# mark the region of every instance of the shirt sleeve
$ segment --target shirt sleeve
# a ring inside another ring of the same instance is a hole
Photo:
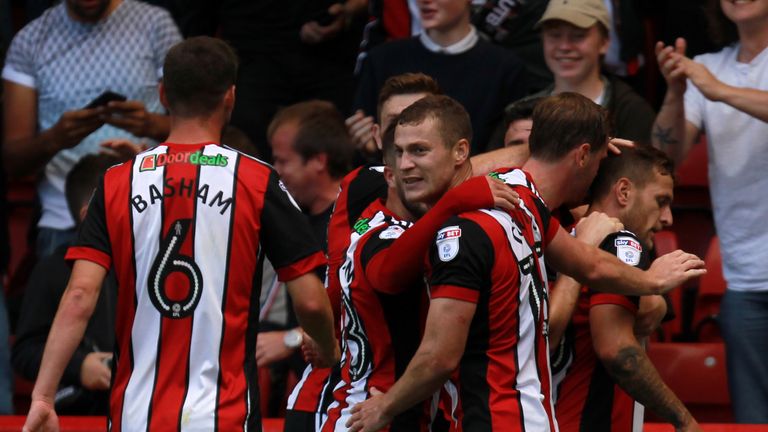
[[[610,253],[615,255],[626,264],[634,266],[643,269],[648,269],[650,262],[650,258],[648,252],[633,233],[626,231],[621,231],[613,234],[606,237],[601,244],[600,248]],[[632,313],[636,315],[639,305],[639,297],[590,291],[590,307],[602,304],[612,304],[624,307]]]
[[[276,270],[280,281],[289,281],[312,271],[319,266],[326,265],[326,259],[305,217],[302,213],[278,178],[276,172],[271,171],[264,197],[264,203],[261,218],[261,241],[267,256]]]
[[[430,249],[429,258],[432,271],[429,279],[431,298],[449,298],[476,303],[482,291],[491,289],[491,271],[494,260],[494,256],[492,243],[486,232],[476,222],[453,216],[438,232],[434,242]]]
[[[36,88],[36,70],[34,60],[35,35],[37,27],[34,22],[21,30],[14,38],[8,50],[2,72],[2,78],[11,82],[27,87]]]
[[[105,205],[104,177],[102,176],[89,204],[87,214],[79,229],[78,241],[69,249],[66,255],[66,260],[71,262],[76,260],[83,259],[91,261],[107,269],[111,267],[111,257],[112,255],[107,226],[107,221]]]

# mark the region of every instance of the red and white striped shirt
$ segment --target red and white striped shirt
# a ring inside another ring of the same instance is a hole
[[[302,214],[272,169],[264,163],[215,144],[186,145],[165,143],[109,170],[94,195],[77,245],[68,251],[68,260],[86,259],[116,271],[119,287],[116,333],[116,366],[110,402],[110,429],[115,430],[160,430],[203,431],[260,430],[260,423],[255,352],[258,322],[261,269],[265,254],[274,265],[281,280],[290,281],[326,263]]]

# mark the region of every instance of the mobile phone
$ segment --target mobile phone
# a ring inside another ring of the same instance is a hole
[[[127,97],[121,94],[117,93],[107,90],[100,95],[96,98],[91,101],[88,105],[86,105],[85,109],[90,109],[106,105],[107,104],[112,101],[126,101]]]

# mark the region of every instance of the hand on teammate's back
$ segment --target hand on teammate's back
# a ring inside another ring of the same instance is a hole
[[[519,205],[520,199],[519,194],[502,181],[486,176],[491,193],[493,196],[494,206],[509,211],[514,210]]]
[[[580,219],[576,226],[575,233],[576,238],[584,242],[593,246],[599,246],[605,237],[610,234],[623,229],[623,224],[616,218],[607,216],[607,214],[600,212],[592,212],[587,216]]]

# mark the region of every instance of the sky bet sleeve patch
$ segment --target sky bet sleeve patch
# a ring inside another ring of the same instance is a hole
[[[637,266],[640,262],[642,254],[642,247],[636,239],[628,236],[619,236],[613,241],[616,248],[616,253],[617,257],[627,264],[634,266]]]
[[[436,243],[439,259],[444,262],[448,262],[454,259],[458,254],[460,247],[459,242],[462,232],[460,227],[456,226],[449,226],[438,231],[436,239]]]

